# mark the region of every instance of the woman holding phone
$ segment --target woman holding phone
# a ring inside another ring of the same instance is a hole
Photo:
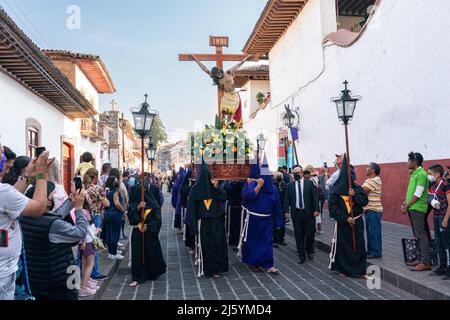
[[[119,253],[117,249],[120,237],[122,218],[125,211],[121,204],[123,200],[119,193],[119,187],[120,187],[118,179],[116,177],[110,176],[107,180],[105,186],[107,188],[107,192],[106,196],[108,201],[110,202],[110,206],[105,209],[105,221],[107,230],[106,239],[106,244],[108,248],[109,253],[108,258],[114,260],[121,260],[125,257]]]

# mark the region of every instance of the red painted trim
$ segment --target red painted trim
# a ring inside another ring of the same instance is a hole
[[[407,167],[407,162],[401,163],[393,163],[379,164],[381,168],[381,179],[383,184],[382,195],[382,202],[384,210],[383,220],[391,222],[409,225],[409,221],[407,216],[403,216],[400,211],[400,208],[405,199],[407,188],[409,181],[409,173]],[[359,165],[355,167],[358,183],[362,184],[364,182],[367,165]],[[442,159],[440,160],[432,160],[424,162],[424,167],[425,169],[434,164],[442,164],[446,169],[446,166],[450,166],[450,159]]]

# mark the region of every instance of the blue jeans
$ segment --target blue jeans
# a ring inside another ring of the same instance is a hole
[[[121,224],[121,238],[124,238],[125,236],[125,231],[124,233],[125,229],[125,219],[122,219]]]
[[[366,218],[366,222],[367,244],[367,249],[368,255],[375,257],[382,257],[382,228],[381,219],[383,213],[370,210],[365,211]]]
[[[109,254],[116,255],[117,253],[118,241],[119,243],[121,229],[122,213],[118,212],[112,212],[108,213],[105,213],[105,222],[107,226],[106,243],[108,250]]]
[[[98,256],[99,252],[97,251],[96,251],[94,268],[93,269],[91,276],[94,279],[102,275],[99,271],[98,266]],[[94,224],[96,227],[97,228],[101,228],[102,224],[103,224],[102,220],[102,216],[98,214],[94,214]]]
[[[442,224],[444,217],[440,216],[434,216],[433,219],[434,228],[435,236],[435,240],[439,256],[439,258],[440,266],[445,267],[449,266],[447,259],[447,254],[444,245],[443,241],[443,237],[441,233]]]

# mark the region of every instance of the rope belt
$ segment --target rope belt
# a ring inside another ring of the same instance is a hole
[[[198,264],[198,235],[195,235],[195,251],[194,249],[195,253],[194,264],[196,267]]]
[[[140,227],[136,226],[131,226],[129,236],[128,238],[129,242],[129,256],[128,267],[131,267],[132,265],[132,251],[131,253],[132,247],[132,235],[133,229],[137,229]]]
[[[184,222],[186,213],[186,209],[185,207],[181,207],[181,222],[183,226],[183,241],[186,241],[186,224]]]
[[[243,227],[244,228],[241,228],[240,240],[239,241],[237,257],[242,257],[242,247],[244,242],[247,242],[248,229],[250,216],[263,217],[270,217],[273,215],[269,214],[262,214],[249,211],[246,207],[242,207],[242,217],[245,213],[246,215],[245,221]],[[241,227],[242,225],[242,219],[241,221]]]
[[[198,276],[199,278],[204,275],[203,264],[203,258],[201,240],[201,219],[199,219],[198,224],[198,239],[197,237],[198,243]]]
[[[329,269],[331,269],[332,265],[335,261],[336,254],[337,248],[337,242],[338,238],[337,237],[337,232],[338,224],[335,220],[334,230],[333,233],[333,237],[331,243],[331,247],[330,256],[329,254],[330,260]],[[354,218],[356,220],[362,217],[360,214],[358,217]]]

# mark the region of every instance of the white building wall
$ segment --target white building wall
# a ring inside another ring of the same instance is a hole
[[[33,118],[37,120],[41,126],[40,137],[40,144],[46,147],[52,157],[61,160],[61,147],[62,139],[70,139],[74,144],[74,155],[75,165],[78,165],[79,158],[83,152],[89,151],[100,161],[96,161],[98,170],[102,166],[100,155],[100,144],[92,142],[90,139],[82,138],[80,131],[80,120],[73,120],[67,117],[56,108],[21,85],[4,74],[0,72],[0,110],[3,120],[0,128],[1,142],[5,145],[11,148],[19,155],[23,155],[27,154],[26,131],[26,118]]]
[[[249,118],[250,115],[252,111],[250,110],[252,109],[251,102],[251,90],[250,81],[245,84],[245,86],[241,89],[245,90],[240,93],[242,105],[242,115],[244,123],[245,126],[245,124]]]
[[[331,97],[338,96],[343,88],[342,81],[349,80],[349,89],[365,98],[358,104],[350,130],[350,145],[353,164],[363,164],[374,160],[381,163],[404,162],[411,150],[421,152],[426,159],[450,159],[450,150],[442,138],[446,136],[450,119],[447,90],[450,82],[450,47],[446,45],[450,37],[445,31],[449,29],[450,25],[447,15],[450,10],[450,1],[436,0],[432,3],[419,0],[382,1],[381,6],[365,33],[353,46],[346,48],[331,46],[322,51],[322,39],[332,28],[331,22],[335,17],[334,0],[310,0],[286,33],[270,52],[270,82],[273,108],[279,104],[275,111],[268,107],[259,113],[256,121],[248,123],[247,128],[259,127],[276,128],[282,123],[274,124],[274,119],[284,111],[284,102],[300,108],[300,142],[299,155],[301,163],[321,166],[324,161],[331,163],[335,153],[345,151],[343,128],[337,119],[335,107],[330,101]],[[317,77],[319,78],[305,88],[292,100],[289,96]]]
[[[269,104],[264,111],[259,111],[254,119],[249,118],[250,114],[254,112],[260,106],[256,98],[258,93],[261,92],[266,96],[270,91],[270,84],[268,80],[250,80],[245,87],[247,91],[243,93],[243,101],[247,101],[247,107],[243,114],[244,124],[244,129],[248,132],[248,136],[251,140],[256,148],[256,139],[258,135],[262,133],[268,140],[265,148],[267,152],[268,160],[270,169],[275,171],[278,166],[277,163],[277,153],[272,151],[277,149],[277,135],[276,135],[278,124],[276,112],[275,113],[275,118],[270,110],[269,112],[270,106]]]
[[[0,128],[1,142],[12,149],[19,155],[23,155],[27,154],[26,135],[26,118],[34,118],[39,122],[42,128],[41,133],[41,142],[52,155],[60,159],[61,153],[61,143],[60,138],[64,131],[65,116],[54,107],[6,75],[0,72],[0,102],[1,124]]]

